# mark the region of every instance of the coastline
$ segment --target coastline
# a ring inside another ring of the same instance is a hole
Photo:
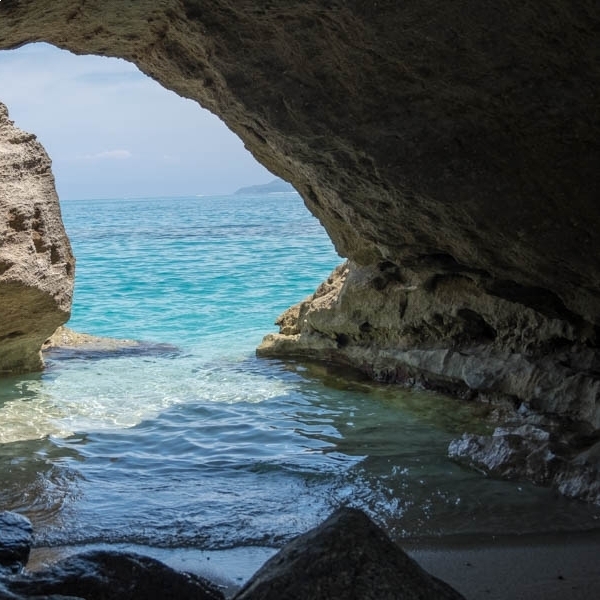
[[[469,600],[487,599],[492,600],[563,600],[584,600],[600,596],[600,570],[597,565],[600,551],[600,530],[595,531],[523,536],[498,536],[483,538],[459,537],[401,541],[400,546],[428,572],[449,584]],[[129,545],[95,545],[52,548],[33,548],[27,568],[33,571],[72,554],[94,549],[105,549],[135,552],[156,558],[176,570],[187,571],[208,578],[219,586],[229,598],[278,550],[270,547],[243,547],[213,551],[187,548],[171,549]]]

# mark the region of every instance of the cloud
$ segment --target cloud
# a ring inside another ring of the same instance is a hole
[[[116,149],[112,150],[108,150],[100,152],[95,154],[89,155],[85,155],[81,158],[88,160],[99,160],[108,159],[121,160],[128,159],[132,157],[132,153],[128,150],[124,149]]]
[[[36,134],[51,156],[59,195],[63,198],[85,198],[164,195],[227,194],[241,187],[274,178],[263,166],[257,163],[238,137],[226,128],[221,120],[200,107],[196,102],[179,97],[145,76],[133,65],[122,60],[93,56],[78,56],[45,44],[32,44],[8,51],[0,51],[0,100],[8,106],[11,118],[22,129]]]

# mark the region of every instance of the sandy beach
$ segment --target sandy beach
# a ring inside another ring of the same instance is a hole
[[[477,540],[456,538],[443,540],[410,541],[402,544],[403,548],[427,571],[450,584],[469,600],[589,600],[600,597],[600,531],[516,537],[498,537]],[[152,556],[179,570],[197,573],[221,585],[230,597],[276,550],[272,548],[251,547],[219,551],[202,551],[194,549],[160,549],[141,546],[121,545],[116,546],[94,545],[94,546],[33,549],[28,567],[34,570],[70,554],[100,548],[136,552]]]
[[[405,550],[427,571],[445,581],[463,594],[467,600],[487,599],[492,600],[578,600],[600,598],[600,532],[585,533],[568,533],[557,535],[496,538],[479,542],[465,541],[448,541],[436,546],[423,544],[404,545]]]

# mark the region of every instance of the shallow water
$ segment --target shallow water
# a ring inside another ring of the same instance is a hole
[[[451,463],[446,456],[447,443],[465,430],[481,431],[484,408],[431,393],[373,384],[352,375],[320,366],[255,358],[254,349],[280,312],[313,291],[339,261],[324,231],[295,195],[249,197],[76,201],[63,203],[63,216],[78,259],[72,328],[94,334],[149,341],[144,351],[108,356],[51,352],[45,373],[0,382],[0,508],[21,511],[33,520],[38,547],[103,543],[209,550],[255,546],[276,546],[319,522],[341,503],[364,508],[397,539],[424,536],[484,535],[593,529],[599,527],[600,510],[530,485],[495,481]]]

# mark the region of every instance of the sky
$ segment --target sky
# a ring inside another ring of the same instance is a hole
[[[270,182],[275,177],[254,159],[236,135],[218,118],[193,101],[178,96],[144,75],[132,64],[120,59],[91,56],[77,56],[42,42],[7,51],[0,51],[0,101],[8,106],[10,119],[19,127],[36,135],[52,159],[57,190],[61,200],[78,199],[230,194],[240,187]]]

